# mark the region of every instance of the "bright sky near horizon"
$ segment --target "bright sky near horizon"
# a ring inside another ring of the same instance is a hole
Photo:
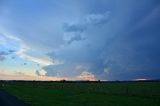
[[[160,79],[160,0],[0,0],[0,79],[5,79],[38,80],[60,80],[64,79],[69,80],[121,80],[146,79]]]

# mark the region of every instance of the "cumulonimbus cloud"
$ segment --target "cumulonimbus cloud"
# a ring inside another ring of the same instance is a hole
[[[85,40],[85,39],[82,35],[83,32],[88,28],[92,26],[95,26],[101,24],[106,24],[109,19],[110,15],[110,11],[106,11],[105,13],[92,14],[88,14],[88,15],[82,18],[82,20],[77,23],[72,24],[66,23],[65,23],[63,27],[64,31],[64,33],[69,33],[64,35],[66,36],[64,37],[68,38],[67,43],[70,44],[75,41],[78,41]]]
[[[5,28],[9,31],[5,32],[12,32],[15,34],[12,36],[5,36],[9,39],[14,39],[9,42],[18,41],[17,37],[24,42],[21,42],[29,47],[25,51],[21,50],[19,56],[35,62],[43,64],[44,66],[43,68],[46,72],[45,76],[54,77],[66,77],[70,78],[72,77],[90,75],[85,72],[93,74],[97,78],[101,80],[103,79],[108,80],[126,80],[140,78],[145,78],[149,79],[154,78],[159,78],[160,73],[159,68],[160,64],[160,51],[159,44],[160,34],[159,29],[160,25],[159,16],[159,2],[156,0],[142,0],[138,2],[134,0],[125,1],[111,1],[101,0],[97,2],[90,0],[88,2],[84,1],[79,1],[82,3],[77,3],[77,1],[71,2],[65,2],[66,7],[62,8],[62,2],[57,2],[55,8],[53,5],[54,15],[52,11],[46,11],[38,12],[33,9],[33,14],[29,11],[23,11],[28,10],[29,6],[21,6],[21,9],[15,5],[13,5],[10,7],[13,17],[7,17],[11,19],[7,22],[12,21],[9,26]],[[34,8],[39,7],[37,1],[33,7]],[[15,44],[19,52],[22,48]],[[54,65],[56,64],[54,62],[56,60],[62,63]],[[0,44],[5,43],[1,39]],[[46,59],[46,53],[50,59]],[[13,46],[9,45],[8,48],[13,48]],[[40,51],[40,53],[37,57],[37,55]],[[76,68],[80,66],[82,68]],[[12,2],[13,4],[17,2]],[[5,27],[1,25],[0,27]],[[42,17],[38,17],[42,15]],[[24,22],[26,23],[24,26]]]
[[[116,80],[124,80],[135,79],[139,77],[139,76],[143,76],[151,78],[159,78],[158,74],[160,73],[159,68],[159,54],[158,56],[160,50],[158,41],[159,37],[159,31],[156,23],[160,23],[158,19],[156,21],[154,17],[159,17],[159,14],[154,14],[145,24],[139,25],[142,27],[136,27],[137,23],[144,19],[153,12],[151,8],[145,8],[145,10],[141,10],[142,14],[144,11],[143,15],[138,14],[138,16],[136,15],[136,11],[138,8],[145,7],[151,5],[150,3],[145,4],[144,5],[142,1],[139,6],[135,8],[134,5],[128,3],[127,7],[123,7],[123,5],[118,5],[116,12],[116,14],[114,13],[110,17],[110,12],[91,14],[86,15],[83,19],[87,21],[81,21],[71,25],[67,25],[68,32],[66,31],[65,33],[70,33],[65,36],[75,33],[80,33],[81,37],[85,37],[85,40],[75,40],[75,44],[73,38],[74,38],[73,34],[67,42],[71,40],[70,45],[65,45],[57,51],[56,56],[55,53],[51,53],[50,57],[58,59],[65,61],[64,64],[67,64],[67,67],[64,65],[59,66],[58,70],[63,74],[63,70],[65,76],[66,72],[70,73],[79,72],[74,68],[76,64],[86,64],[90,66],[88,70],[90,72],[94,75],[99,79]],[[56,66],[44,66],[47,73],[46,75],[56,75]],[[131,2],[135,3],[134,1]]]

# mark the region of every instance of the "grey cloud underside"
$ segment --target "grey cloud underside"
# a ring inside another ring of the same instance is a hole
[[[78,41],[85,40],[85,38],[83,38],[79,35],[77,35],[73,37],[68,41],[68,44],[70,44],[74,41]]]
[[[89,28],[93,26],[99,25],[102,24],[102,25],[107,23],[108,19],[109,21],[109,16],[110,12],[106,10],[106,12],[102,13],[94,14],[90,14],[82,18],[81,21],[80,21],[77,23],[72,24],[66,23],[65,23],[63,27],[64,31],[64,33],[69,33],[70,37],[71,36],[69,40],[68,39],[67,43],[70,44],[75,41],[85,40],[86,39],[82,36],[83,32],[84,32]]]
[[[69,26],[68,24],[67,28],[63,31],[70,32],[78,32],[85,37],[85,40],[80,40],[81,38],[79,35],[77,39],[74,39],[78,42],[73,42],[74,38],[71,38],[70,45],[64,45],[64,48],[61,48],[58,52],[54,53],[49,53],[49,56],[54,59],[55,58],[64,61],[64,64],[46,66],[43,68],[47,71],[46,75],[51,76],[57,76],[58,73],[60,73],[59,76],[74,76],[86,70],[92,72],[99,79],[114,80],[129,80],[139,78],[157,79],[160,78],[160,67],[159,69],[160,63],[160,49],[159,45],[160,33],[159,29],[160,25],[160,15],[158,14],[159,10],[159,6],[156,1],[148,1],[144,4],[145,1],[139,2],[138,6],[134,7],[137,3],[137,2],[132,1],[132,3],[126,2],[127,7],[123,7],[121,3],[117,6],[115,11],[111,11],[110,16],[110,20],[107,12],[107,19],[103,18],[103,12],[101,16],[100,14],[97,19],[102,19],[102,22],[91,19],[88,23],[92,21],[96,23],[92,24],[88,24],[80,23]],[[86,63],[89,67],[87,69],[83,69],[77,70],[75,67],[78,65],[82,65]],[[96,17],[96,15],[87,15],[91,17]],[[104,71],[105,68],[108,71]],[[116,12],[117,14],[111,13]],[[148,6],[150,8],[145,8]]]
[[[0,55],[8,55],[10,53],[3,51],[2,52],[1,50]]]
[[[4,61],[6,59],[5,56],[0,55],[0,61]]]
[[[1,51],[0,54],[0,61],[3,61],[7,58],[5,56],[9,54],[3,51]]]

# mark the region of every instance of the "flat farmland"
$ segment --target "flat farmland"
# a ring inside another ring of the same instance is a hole
[[[33,106],[160,106],[160,83],[159,81],[139,82],[69,82],[65,81],[57,82],[51,82],[53,81],[48,82],[44,81],[45,82],[29,81],[11,81],[7,82],[1,82],[0,84],[0,88],[15,96],[20,100],[24,101],[27,104]]]

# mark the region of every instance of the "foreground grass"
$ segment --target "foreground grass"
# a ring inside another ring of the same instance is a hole
[[[160,106],[159,91],[160,93],[160,83],[154,83],[156,82],[151,83],[147,82],[148,83],[47,83],[33,82],[35,83],[30,82],[24,83],[15,82],[13,83],[7,83],[3,84],[2,89],[6,90],[10,93],[14,95],[18,98],[22,100],[31,105],[44,106]]]

